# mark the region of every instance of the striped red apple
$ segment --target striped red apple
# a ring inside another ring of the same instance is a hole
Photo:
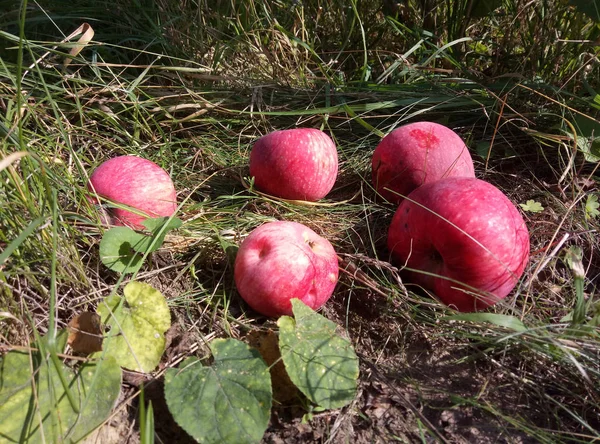
[[[108,211],[112,225],[123,225],[138,229],[144,229],[142,223],[146,218],[167,217],[172,216],[177,210],[176,190],[168,173],[152,161],[134,156],[119,156],[106,161],[96,168],[90,177],[88,188],[93,194],[106,199],[115,204],[123,206],[109,205]],[[99,203],[97,197],[90,197],[91,203]],[[136,211],[130,211],[127,207],[130,207]]]
[[[473,162],[469,152],[461,137],[449,128],[433,122],[421,121],[402,126],[394,130],[382,139],[374,151],[372,158],[372,179],[374,187],[379,194],[390,202],[399,203],[411,192],[420,186],[447,177],[475,177]]]
[[[443,302],[459,311],[468,312],[482,309],[494,304],[507,296],[519,281],[528,262],[530,241],[528,230],[520,213],[510,200],[497,188],[485,181],[474,178],[447,178],[420,186],[402,202],[396,212],[389,228],[387,243],[393,259],[398,265],[407,267],[409,280],[435,293]]]
[[[336,180],[338,171],[338,160],[337,149],[332,139],[325,132],[311,128],[296,128],[293,129],[274,131],[258,139],[253,146],[250,156],[250,174],[254,179],[254,184],[258,190],[277,197],[293,200],[317,201],[326,196],[332,189]]]
[[[336,252],[330,242],[303,224],[287,221],[276,221],[264,224],[253,230],[242,243],[237,253],[234,269],[234,276],[237,289],[242,298],[256,311],[266,316],[275,317],[292,314],[291,299],[296,298],[313,309],[318,309],[330,298],[338,280],[338,261]]]

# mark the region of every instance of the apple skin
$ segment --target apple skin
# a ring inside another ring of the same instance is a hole
[[[147,214],[147,217],[121,208],[109,208],[110,222],[115,225],[122,226],[128,226],[138,229],[144,229],[142,223],[146,218],[169,217],[175,213],[177,208],[176,190],[168,173],[152,161],[134,156],[119,156],[106,161],[96,168],[90,177],[88,188],[91,192],[117,203],[123,204]],[[99,203],[95,198],[90,198],[91,203]]]
[[[302,224],[288,221],[277,221],[266,223],[253,230],[242,243],[237,253],[234,269],[234,279],[239,293],[252,309],[266,316],[273,317],[292,314],[291,299],[296,298],[314,310],[322,306],[331,296],[338,280],[338,261],[336,252],[330,242]]]
[[[337,148],[331,138],[325,132],[312,128],[298,128],[271,132],[257,140],[253,146],[250,156],[250,175],[254,177],[254,183],[257,189],[271,195],[285,199],[296,200],[316,201],[322,199],[331,191],[337,178],[338,166]]]
[[[484,181],[474,178],[448,178],[424,185],[414,191],[399,206],[389,228],[387,243],[393,259],[398,265],[427,272],[441,277],[432,276],[413,271],[408,273],[408,278],[413,282],[433,291],[444,303],[462,312],[476,311],[492,305],[505,297],[514,288],[521,276],[528,261],[530,243],[528,230],[522,216],[513,204],[499,189]]]
[[[475,177],[473,162],[470,154],[462,138],[448,127],[432,122],[422,121],[405,125],[394,130],[383,138],[374,151],[372,158],[372,182],[377,192],[384,198],[393,203],[399,203],[412,191],[422,185],[447,177]]]

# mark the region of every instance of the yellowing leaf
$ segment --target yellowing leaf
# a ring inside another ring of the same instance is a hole
[[[530,199],[524,204],[519,204],[520,207],[525,211],[535,213],[541,212],[545,209],[544,208],[540,203]]]
[[[68,385],[75,398],[80,412],[74,411],[67,397],[55,366],[39,352],[28,354],[20,352],[9,352],[0,359],[0,443],[31,443],[52,442],[73,443],[78,442],[100,425],[109,415],[118,397],[121,387],[121,370],[113,359],[106,357],[96,362],[90,362],[83,364],[74,370],[61,363],[61,371],[66,377]]]
[[[599,206],[600,208],[600,203],[598,203],[598,196],[595,194],[591,194],[587,196],[585,209],[586,213],[586,219],[595,218],[600,215]]]
[[[143,372],[150,372],[156,368],[165,349],[165,339],[164,334],[171,326],[170,312],[166,300],[160,292],[148,284],[133,281],[124,288],[124,299],[117,295],[109,296],[99,305],[98,309],[102,322],[111,327],[110,333],[104,341],[105,354],[114,357],[120,366],[133,370]]]

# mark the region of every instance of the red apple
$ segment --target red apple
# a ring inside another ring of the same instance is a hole
[[[330,137],[319,129],[305,128],[298,128],[272,132],[262,137],[255,142],[250,155],[250,175],[254,177],[254,183],[257,189],[271,195],[287,199],[299,200],[316,201],[326,196],[331,190],[336,180],[338,169],[338,159],[336,146]]]
[[[235,262],[234,277],[239,294],[254,310],[266,316],[275,317],[292,314],[291,299],[296,298],[313,309],[321,307],[331,296],[338,280],[338,262],[336,253],[328,240],[318,235],[314,231],[300,223],[284,221],[277,221],[264,224],[253,230],[240,246]]]
[[[377,192],[390,202],[399,203],[412,191],[422,185],[447,177],[475,177],[473,162],[469,152],[463,140],[452,130],[442,125],[436,123],[423,121],[405,125],[396,129],[383,138],[376,148],[372,157],[372,181]]]
[[[478,310],[492,305],[503,298],[513,289],[523,273],[529,257],[529,235],[524,220],[515,206],[499,189],[484,181],[474,178],[446,178],[420,187],[410,194],[401,204],[394,215],[389,231],[387,243],[393,259],[401,266],[405,265],[412,270],[408,275],[410,280],[432,291],[445,303],[463,312]]]
[[[142,222],[147,218],[168,217],[174,214],[177,208],[176,191],[169,174],[159,166],[149,160],[133,156],[119,156],[104,162],[92,173],[88,186],[90,191],[115,203],[122,204],[128,207],[135,208],[140,214],[121,208],[113,207],[109,209],[111,223],[115,225],[124,225],[143,230]],[[92,203],[98,203],[95,198],[91,198]]]

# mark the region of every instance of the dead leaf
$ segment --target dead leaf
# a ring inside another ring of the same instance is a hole
[[[94,353],[102,350],[103,335],[100,317],[97,313],[91,312],[83,312],[71,319],[68,325],[68,329],[69,333],[67,342],[75,353],[88,354]]]
[[[254,330],[249,333],[247,337],[249,345],[257,349],[267,364],[270,368],[273,392],[273,398],[280,403],[284,404],[295,399],[298,394],[298,390],[289,377],[282,361],[278,343],[278,337],[273,330],[264,331]]]
[[[79,54],[92,39],[95,33],[93,28],[87,23],[84,23],[63,40],[64,43],[72,40],[75,36],[80,35],[80,36],[76,43],[69,52],[70,57],[65,58],[63,68],[65,70],[76,56]]]
[[[11,319],[17,322],[21,323],[23,322],[10,313],[6,311],[0,311],[0,319],[5,318]]]

